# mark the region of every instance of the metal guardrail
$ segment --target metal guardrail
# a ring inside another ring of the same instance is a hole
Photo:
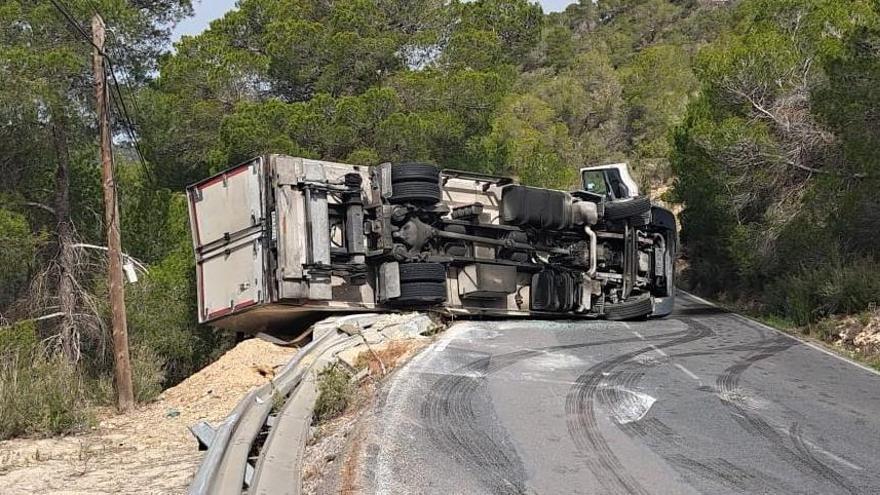
[[[299,495],[301,491],[301,477],[303,456],[316,400],[318,395],[317,375],[334,361],[335,353],[360,342],[360,336],[342,338],[319,356],[302,379],[285,404],[277,418],[261,451],[249,493],[266,495],[285,494]]]
[[[317,375],[334,362],[338,353],[364,341],[361,333],[349,334],[345,333],[352,322],[357,329],[364,323],[371,324],[380,316],[369,314],[334,318],[317,324],[312,328],[313,340],[298,353],[272,381],[248,393],[217,430],[188,490],[189,495],[240,495],[246,487],[249,494],[300,494],[302,487],[301,477],[303,456],[317,394]],[[270,429],[269,434],[259,456],[253,475],[249,476],[251,468],[249,463],[252,446],[266,424],[278,395],[288,398]]]

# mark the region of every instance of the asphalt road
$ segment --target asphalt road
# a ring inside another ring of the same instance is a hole
[[[379,400],[366,447],[363,493],[398,494],[486,494],[807,493],[811,494],[880,493],[880,375],[746,319],[682,295],[676,313],[668,319],[629,323],[520,321],[458,323],[393,377]]]

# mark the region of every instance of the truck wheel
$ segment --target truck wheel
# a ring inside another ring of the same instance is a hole
[[[649,198],[645,197],[632,198],[634,199],[606,202],[604,205],[604,216],[606,220],[618,220],[631,219],[631,222],[642,222],[640,223],[631,223],[634,225],[642,226],[647,224],[650,219],[651,203]]]
[[[399,273],[400,283],[404,284],[412,282],[445,282],[446,278],[446,266],[440,263],[403,263],[399,265]]]
[[[391,203],[420,202],[434,204],[440,201],[442,197],[439,183],[435,182],[413,181],[405,181],[392,184],[392,194],[389,200]]]
[[[439,170],[435,165],[420,163],[402,163],[392,166],[391,172],[392,183],[415,181],[439,183]]]
[[[400,287],[400,297],[394,300],[393,304],[398,307],[408,305],[424,305],[437,304],[445,302],[447,293],[445,282],[411,282],[405,283],[401,282]]]
[[[651,221],[651,215],[650,210],[640,215],[629,217],[628,221],[630,225],[634,227],[643,228],[649,225]]]
[[[666,254],[666,264],[664,280],[666,285],[662,289],[655,292],[661,296],[653,298],[653,306],[652,317],[661,318],[669,315],[674,311],[675,297],[675,271],[674,262],[675,258],[669,250]]]
[[[608,320],[619,321],[631,320],[644,318],[651,314],[653,310],[653,305],[650,296],[645,298],[637,299],[615,304],[606,304],[604,308],[604,315]]]

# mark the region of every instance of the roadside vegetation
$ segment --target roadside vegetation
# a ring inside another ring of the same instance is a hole
[[[318,397],[315,405],[313,423],[319,424],[335,418],[344,413],[351,403],[355,396],[358,387],[352,381],[351,375],[339,365],[332,365],[318,376]]]
[[[689,264],[684,281],[694,291],[745,307],[828,342],[840,342],[839,316],[865,312],[880,303],[880,213],[877,191],[880,181],[880,143],[876,118],[880,72],[877,53],[880,30],[877,3],[857,1],[764,1],[739,2],[719,38],[701,50],[693,63],[702,91],[690,102],[682,123],[673,133],[674,200],[684,203],[682,238]],[[868,359],[876,359],[876,349],[857,349]]]
[[[551,15],[526,0],[441,1],[437,0],[245,0],[201,35],[183,38],[169,53],[168,34],[173,23],[191,13],[191,1],[65,0],[74,18],[85,27],[97,4],[109,27],[108,46],[144,159],[141,163],[116,100],[116,144],[124,251],[147,267],[126,288],[137,394],[143,402],[205,365],[228,347],[230,339],[196,324],[194,270],[183,190],[186,184],[256,155],[273,152],[369,165],[382,161],[425,160],[447,167],[518,176],[525,184],[577,188],[579,166],[628,160],[642,184],[667,189],[662,199],[682,204],[683,246],[688,265],[681,282],[698,293],[749,307],[761,314],[812,327],[830,317],[865,311],[880,302],[880,212],[877,108],[880,73],[877,3],[866,0],[746,0],[722,2],[691,0],[585,0]],[[0,403],[0,437],[70,431],[88,424],[90,405],[106,403],[112,396],[104,254],[78,245],[103,245],[100,184],[89,48],[49,3],[12,0],[0,3],[0,151],[0,396],[20,398]]]

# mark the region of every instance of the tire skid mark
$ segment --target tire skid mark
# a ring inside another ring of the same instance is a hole
[[[659,449],[658,454],[675,467],[694,474],[710,482],[716,482],[745,493],[757,493],[766,492],[768,487],[773,487],[774,493],[793,493],[797,491],[781,480],[759,470],[749,470],[722,458],[698,459],[674,452],[687,450],[685,439],[658,418],[649,418],[641,421],[620,426],[623,431],[633,436],[652,438],[666,444],[668,448]],[[769,347],[778,343],[778,339],[773,338],[751,343],[718,347],[710,350],[693,351],[671,354],[666,360],[688,357],[714,355],[723,352],[754,352],[763,353]],[[697,326],[706,326],[699,322],[690,319],[687,323]],[[707,391],[716,392],[714,389],[707,387]],[[630,386],[636,385],[630,382]]]
[[[767,346],[777,343],[778,339],[766,339],[752,343],[730,345],[717,347],[706,350],[692,351],[670,354],[670,359],[678,358],[704,356],[733,352],[753,352],[766,350]]]
[[[779,479],[761,471],[748,469],[721,458],[698,459],[678,452],[687,452],[689,448],[684,438],[658,418],[654,417],[620,426],[627,435],[656,440],[657,447],[648,446],[678,470],[691,473],[711,483],[719,483],[741,493],[766,493],[769,486],[772,493],[793,493],[797,491]],[[670,354],[670,360],[687,356],[700,356],[717,354],[721,352],[752,351],[765,348],[767,342],[763,342],[764,346],[758,345],[721,347],[707,351],[698,351]],[[628,382],[627,386],[635,387],[638,383]],[[710,388],[711,393],[716,390]]]
[[[798,452],[807,463],[813,467],[814,471],[821,474],[826,479],[833,480],[837,485],[842,487],[850,493],[857,493],[858,491],[854,484],[834,470],[816,458],[812,451],[806,444],[803,438],[799,423],[793,423],[789,430],[789,437],[794,445],[794,449]]]
[[[487,487],[491,493],[518,495],[525,492],[525,469],[513,446],[504,434],[491,430],[498,422],[488,400],[474,400],[480,397],[488,397],[487,383],[479,375],[484,372],[489,361],[482,359],[469,369],[476,373],[469,375],[462,374],[443,379],[433,387],[422,406],[421,415],[427,420],[429,437],[438,445],[466,468],[474,473],[480,483]]]
[[[680,447],[684,445],[683,439],[680,435],[658,418],[648,418],[641,421],[622,425],[622,430],[626,433],[632,436],[656,438],[673,447]]]
[[[797,345],[796,341],[780,336],[762,348],[753,352],[726,369],[716,380],[716,391],[723,405],[728,408],[734,419],[744,431],[766,440],[772,452],[778,457],[802,473],[816,476],[849,493],[858,493],[857,488],[837,471],[818,460],[804,444],[799,432],[799,426],[789,431],[788,439],[766,420],[742,403],[745,397],[741,394],[739,384],[741,376],[753,365]],[[790,440],[793,446],[786,445],[786,440]]]
[[[680,454],[670,454],[663,457],[674,466],[692,473],[708,481],[721,484],[740,493],[803,493],[794,490],[780,480],[767,474],[744,469],[723,458],[714,458],[699,460]]]
[[[618,493],[645,494],[650,493],[626,469],[612,450],[602,435],[598,423],[595,408],[596,396],[604,376],[615,368],[642,354],[660,349],[669,348],[702,339],[715,333],[703,324],[695,324],[697,331],[687,331],[680,337],[616,356],[595,365],[579,376],[575,384],[569,391],[566,398],[566,410],[569,433],[578,450],[583,454],[588,467],[602,486],[605,493]]]
[[[693,474],[713,484],[720,484],[741,493],[797,493],[795,489],[779,479],[759,470],[747,469],[721,457],[697,459],[679,452],[687,452],[689,448],[684,438],[658,418],[649,418],[642,421],[623,425],[622,430],[629,435],[653,439],[665,445],[661,448],[650,447],[679,471]]]
[[[488,399],[487,380],[488,376],[525,360],[553,352],[619,343],[637,342],[642,340],[634,337],[585,343],[571,344],[524,350],[499,355],[482,357],[443,376],[433,385],[422,404],[420,413],[428,427],[428,433],[431,440],[455,460],[473,472],[489,493],[508,494],[527,493],[525,470],[512,444],[502,432],[490,433],[499,425]],[[683,331],[659,335],[651,338],[656,339],[675,337],[687,333]],[[476,413],[481,404],[490,408],[486,415]]]
[[[723,397],[729,394],[738,394],[739,381],[743,373],[749,368],[758,362],[774,356],[779,353],[788,349],[794,345],[794,341],[787,339],[778,339],[773,339],[766,345],[758,348],[754,351],[724,370],[716,379],[716,387],[719,394]]]

